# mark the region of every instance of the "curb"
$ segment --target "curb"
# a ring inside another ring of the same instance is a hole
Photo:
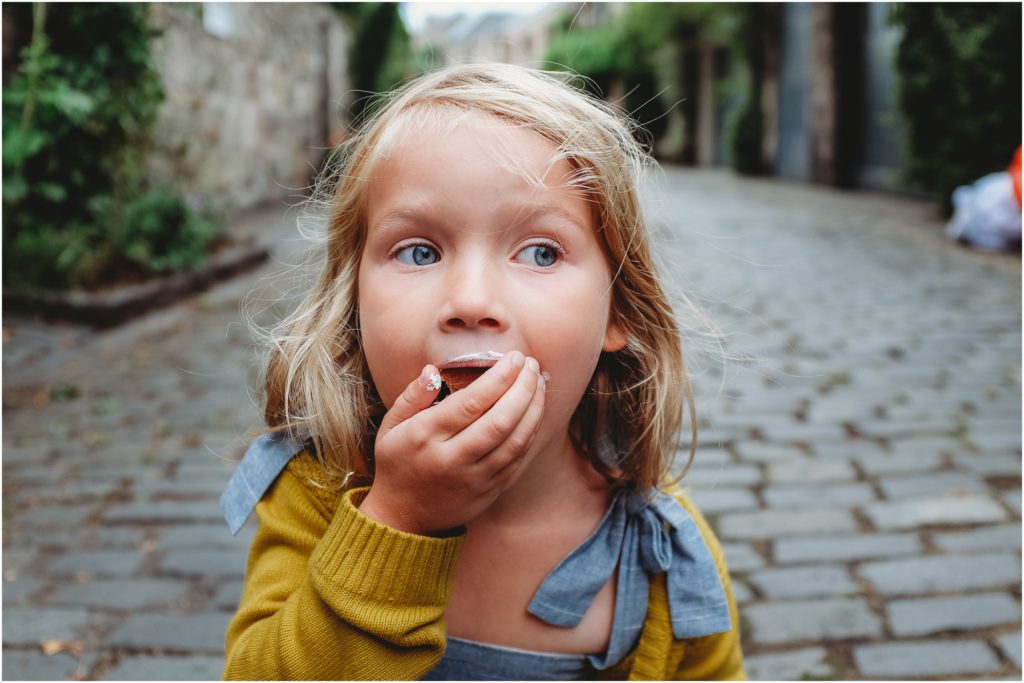
[[[48,319],[84,323],[96,328],[109,328],[159,308],[167,306],[189,295],[203,291],[220,281],[227,279],[260,265],[269,258],[269,248],[258,244],[248,244],[228,248],[211,256],[200,270],[177,273],[141,283],[98,292],[76,290],[68,292],[44,291],[3,291],[4,311],[39,314]]]

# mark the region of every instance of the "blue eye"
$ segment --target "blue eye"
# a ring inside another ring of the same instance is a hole
[[[560,256],[560,252],[556,247],[551,245],[540,244],[526,247],[517,254],[516,260],[527,265],[536,266],[546,268],[555,264],[558,260]]]
[[[440,256],[434,248],[423,244],[418,244],[403,248],[396,252],[394,258],[399,262],[406,265],[415,266],[425,266],[433,264],[440,260]]]

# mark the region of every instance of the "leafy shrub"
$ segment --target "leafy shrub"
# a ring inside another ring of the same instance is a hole
[[[972,182],[982,175],[1005,168],[1021,138],[1021,5],[992,3],[904,3],[894,6],[891,19],[905,34],[897,50],[898,98],[901,109],[909,124],[907,179],[929,190],[940,200],[947,215],[951,212],[951,193],[956,186]]]
[[[34,288],[96,287],[125,278],[136,278],[198,264],[219,230],[208,218],[189,209],[168,190],[146,186],[144,159],[148,135],[163,98],[162,84],[148,45],[155,32],[146,25],[146,4],[69,4],[48,6],[42,4],[3,6],[18,34],[32,36],[3,89],[3,207],[4,284]],[[181,210],[169,210],[175,201]]]

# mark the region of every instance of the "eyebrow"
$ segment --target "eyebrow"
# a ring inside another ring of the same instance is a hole
[[[383,213],[375,222],[368,227],[386,232],[400,227],[395,223],[413,222],[431,227],[439,227],[442,223],[433,217],[430,208],[419,206],[406,205],[392,208]],[[511,204],[501,208],[509,213],[515,212],[515,218],[510,222],[509,227],[517,226],[535,219],[547,216],[552,216],[563,220],[582,231],[587,232],[588,228],[580,219],[556,205],[550,204],[533,205],[529,204]]]

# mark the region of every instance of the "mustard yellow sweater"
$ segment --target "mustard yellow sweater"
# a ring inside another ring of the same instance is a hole
[[[323,473],[315,460],[305,452],[292,460],[256,508],[260,524],[250,550],[243,597],[227,632],[225,679],[334,680],[411,680],[423,677],[443,656],[446,643],[444,613],[452,588],[454,568],[465,537],[435,538],[403,533],[369,519],[356,509],[369,489],[353,489],[340,494],[314,484]],[[673,640],[664,574],[653,578],[644,629],[635,650],[616,666],[600,673],[604,678],[624,680],[707,679],[744,679],[737,613],[722,549],[702,516],[685,496],[676,495],[698,525],[712,554],[729,601],[733,628],[730,632],[686,640]]]

